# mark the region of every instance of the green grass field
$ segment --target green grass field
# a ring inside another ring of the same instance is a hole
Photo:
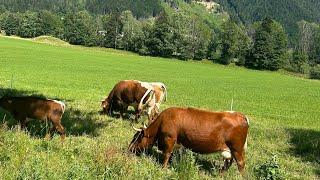
[[[269,160],[273,154],[277,155],[281,172],[285,179],[320,179],[320,82],[273,72],[254,71],[232,66],[228,67],[209,63],[189,62],[159,58],[139,56],[131,53],[100,48],[88,48],[76,46],[52,45],[25,40],[0,37],[0,96],[6,93],[21,95],[40,95],[65,101],[68,106],[62,122],[68,133],[65,143],[61,145],[58,133],[49,141],[44,139],[45,126],[35,121],[28,126],[28,131],[22,131],[14,120],[8,114],[4,120],[4,111],[0,111],[0,179],[138,179],[207,179],[214,178],[237,179],[241,178],[234,163],[225,176],[220,176],[217,170],[217,165],[222,164],[220,155],[198,155],[185,150],[176,151],[168,169],[162,169],[159,160],[162,156],[155,152],[138,157],[127,152],[128,146],[135,132],[131,127],[131,121],[116,119],[97,113],[100,109],[100,100],[107,95],[115,83],[124,79],[136,79],[144,81],[160,81],[166,83],[168,90],[168,101],[162,105],[162,109],[173,106],[189,106],[218,111],[230,110],[230,102],[234,99],[233,109],[244,113],[250,117],[250,128],[246,162],[246,179],[255,179],[254,168]]]

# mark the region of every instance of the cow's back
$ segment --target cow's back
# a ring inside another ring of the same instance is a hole
[[[49,116],[60,116],[63,114],[64,110],[64,104],[61,102],[53,100],[49,100],[40,98],[30,97],[21,97],[13,99],[13,108],[14,106],[13,112],[19,116],[31,118],[44,120],[45,119]]]
[[[117,99],[122,101],[129,105],[134,104],[138,104],[143,96],[147,90],[145,87],[143,87],[139,81],[131,80],[122,80],[124,81],[120,81],[117,85],[117,87],[115,95]]]

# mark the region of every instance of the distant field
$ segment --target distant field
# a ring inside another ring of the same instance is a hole
[[[250,119],[249,141],[246,159],[246,178],[254,179],[254,168],[271,158],[273,154],[277,155],[285,179],[320,179],[320,82],[281,74],[276,72],[264,72],[197,62],[186,62],[168,59],[139,56],[131,53],[99,48],[90,48],[60,45],[50,45],[31,41],[0,37],[0,97],[4,92],[22,95],[36,94],[65,101],[68,107],[63,119],[68,135],[65,143],[61,146],[58,134],[50,141],[44,140],[45,128],[42,124],[36,123],[29,124],[28,131],[21,131],[9,115],[2,123],[4,112],[0,112],[0,151],[0,179],[135,179],[139,178],[150,179],[206,179],[214,178],[240,179],[235,164],[222,178],[213,164],[221,164],[221,157],[216,155],[199,155],[188,152],[176,152],[168,169],[162,169],[158,154],[137,156],[127,153],[127,147],[135,132],[130,125],[130,121],[114,119],[98,113],[100,100],[107,95],[115,83],[124,79],[136,79],[144,81],[162,81],[168,86],[168,100],[161,109],[173,106],[190,106],[212,110],[230,110],[230,102],[234,99],[233,109],[247,114]],[[9,89],[12,83],[13,89]]]

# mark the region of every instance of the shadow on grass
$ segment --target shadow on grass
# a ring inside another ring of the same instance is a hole
[[[203,171],[204,171],[208,174],[210,174],[214,176],[217,176],[219,172],[220,167],[221,168],[218,162],[215,160],[205,158],[201,155],[197,155],[196,158],[196,162],[199,166],[200,164],[199,169]],[[233,164],[234,166],[234,163]]]
[[[97,112],[93,111],[88,112],[80,111],[82,110],[72,108],[71,106],[69,109],[67,105],[67,108],[63,116],[62,121],[62,125],[65,127],[67,135],[69,135],[80,136],[84,134],[94,137],[99,135],[99,134],[98,130],[105,127],[108,123],[103,121],[98,121],[97,117],[96,119]]]
[[[106,123],[98,120],[96,115],[99,113],[95,112],[85,112],[68,106],[67,103],[66,108],[61,121],[62,126],[65,128],[67,135],[80,136],[85,134],[94,137],[99,135],[98,130],[106,126]],[[56,97],[51,97],[49,98],[42,94],[37,93],[36,91],[32,91],[20,90],[14,89],[0,88],[0,97],[5,96],[13,96],[18,97],[31,96],[35,97],[53,99],[62,101],[67,102],[72,102],[72,100],[68,100]],[[37,120],[33,120],[27,123],[27,129],[31,136],[39,138],[43,138],[47,132],[50,128],[51,123],[46,124],[42,121]],[[2,109],[0,109],[0,122],[3,121],[5,115],[6,117],[5,121],[1,123],[6,125],[10,129],[19,124],[19,122],[13,118],[10,114]]]
[[[21,90],[6,88],[1,88],[0,86],[0,99],[2,96],[13,97],[20,97],[29,96],[36,97],[44,99],[52,99],[61,101],[66,102],[71,102],[74,100],[67,99],[63,99],[55,96],[53,97],[48,97],[42,94],[40,94],[36,91],[25,90]]]
[[[101,109],[98,113],[101,115],[107,116],[113,118],[130,122],[135,124],[139,124],[144,125],[142,124],[147,124],[149,123],[147,114],[143,113],[138,120],[135,119],[136,115],[136,113],[133,107],[130,106],[124,114],[123,118],[120,117],[120,112],[114,112],[111,114],[105,114]]]
[[[293,146],[292,145],[291,151],[295,156],[299,157],[304,161],[310,162],[315,164],[316,168],[315,167],[315,172],[320,178],[320,131],[311,130],[303,129],[295,129],[291,128],[293,129],[287,129],[290,135],[290,142]]]
[[[127,120],[132,122],[136,119],[134,119],[135,117],[134,110],[133,110],[130,108],[128,108],[128,109],[124,115],[123,120]],[[101,109],[98,113],[102,115],[104,115],[117,119],[121,119],[120,112],[113,112],[110,114],[108,114],[104,113]]]

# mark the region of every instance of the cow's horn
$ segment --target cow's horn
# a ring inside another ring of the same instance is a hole
[[[147,128],[146,124],[144,124],[143,127],[145,130]]]
[[[155,94],[154,90],[150,90],[149,94],[150,94],[149,98],[148,99],[144,105],[143,108],[145,108],[148,104],[149,106],[150,101],[155,98]]]
[[[142,132],[141,131],[143,130],[139,128],[135,128],[132,124],[132,128],[136,131]]]

